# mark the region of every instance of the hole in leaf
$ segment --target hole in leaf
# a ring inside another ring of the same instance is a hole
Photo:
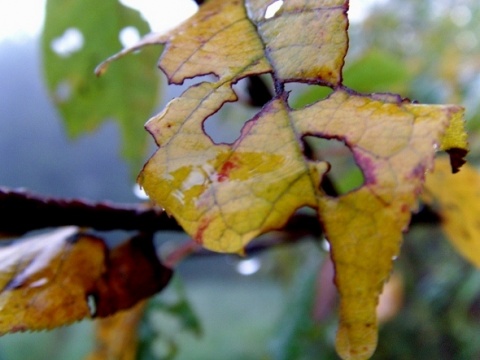
[[[62,57],[68,57],[74,53],[82,49],[84,42],[84,38],[82,33],[79,29],[75,28],[68,28],[60,37],[56,38],[52,41],[50,45],[52,50],[58,55]]]
[[[266,11],[264,17],[265,19],[269,19],[275,16],[278,11],[282,8],[284,1],[282,0],[277,0],[270,4],[266,9]]]
[[[270,75],[262,75],[258,76],[254,76],[242,79],[232,86],[239,100],[234,103],[225,103],[218,112],[204,121],[203,126],[204,131],[211,139],[215,144],[223,143],[232,144],[240,137],[241,131],[246,122],[259,112],[259,108],[263,106],[273,98],[273,83]],[[243,106],[246,104],[251,106]]]
[[[300,109],[304,107],[312,104],[316,102],[325,98],[334,91],[330,88],[325,86],[304,84],[297,83],[293,84],[289,83],[285,85],[285,90],[290,92],[288,99],[289,106],[293,109]]]
[[[264,75],[257,75],[253,76],[242,79],[232,86],[233,88],[239,98],[239,101],[250,106],[257,107],[262,107],[271,100],[272,100],[274,92],[273,85],[273,81],[271,75],[266,74]]]
[[[252,108],[248,108],[236,102],[237,103],[227,103],[215,114],[206,119],[203,124],[203,129],[206,135],[208,135],[214,143],[219,144],[221,143],[232,144],[240,137],[241,131],[246,122],[258,112],[258,109]]]
[[[331,166],[330,170],[327,174],[328,178],[322,182],[322,187],[327,194],[332,196],[345,194],[362,186],[364,182],[364,177],[362,172],[354,160],[351,150],[341,141],[334,139],[328,139],[311,136],[305,136],[303,139],[305,156],[310,159],[315,160],[327,161]]]
[[[72,87],[69,82],[69,81],[66,80],[59,82],[55,89],[54,96],[55,100],[60,103],[63,103],[68,101],[72,95]]]
[[[132,26],[130,26],[122,29],[119,33],[119,39],[122,45],[122,46],[126,48],[134,45],[139,42],[139,41],[141,37],[139,32],[138,29]]]

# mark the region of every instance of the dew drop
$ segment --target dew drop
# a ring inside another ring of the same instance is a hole
[[[327,239],[323,239],[322,243],[321,241],[321,246],[324,251],[329,252],[330,252],[330,248],[331,248],[330,244]]]
[[[135,184],[133,186],[133,192],[136,197],[141,200],[148,200],[149,198],[145,191],[144,192],[143,188],[139,186],[141,185]]]
[[[245,276],[249,276],[254,274],[260,270],[261,266],[261,261],[257,258],[249,258],[251,259],[240,260],[236,266],[236,269],[238,273]]]
[[[90,294],[87,297],[87,303],[91,317],[95,317],[97,311],[96,300],[94,295]]]
[[[42,278],[40,279],[35,281],[30,284],[29,287],[32,288],[40,287],[48,283],[48,279],[46,278]]]

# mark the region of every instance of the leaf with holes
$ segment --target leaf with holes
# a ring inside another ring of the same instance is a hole
[[[116,65],[109,78],[97,79],[94,74],[95,65],[121,47],[120,36],[122,30],[142,35],[148,32],[148,26],[139,13],[124,6],[117,0],[105,0],[100,2],[93,0],[47,0],[45,27],[42,34],[42,48],[46,81],[50,92],[62,115],[68,135],[74,137],[97,129],[105,120],[113,120],[119,127],[123,141],[123,155],[137,170],[145,158],[147,147],[147,139],[142,128],[145,118],[151,115],[157,100],[159,77],[155,76],[155,62],[158,55],[156,51],[144,51],[141,56]]]
[[[182,83],[186,78],[212,73],[217,79],[191,86],[179,97],[171,101],[162,113],[152,118],[146,125],[159,147],[137,179],[152,199],[166,209],[196,241],[215,251],[242,252],[245,245],[255,237],[270,230],[281,228],[295,211],[304,206],[315,208],[331,246],[336,271],[335,280],[341,296],[340,327],[337,338],[337,350],[344,359],[363,359],[373,353],[377,339],[377,324],[375,311],[379,295],[392,267],[392,259],[398,254],[403,232],[407,227],[423,183],[425,172],[431,169],[437,146],[461,155],[466,151],[462,126],[463,110],[457,106],[419,105],[391,94],[360,95],[342,86],[342,67],[348,44],[347,0],[302,1],[229,1],[211,0],[201,6],[199,12],[179,27],[166,34],[147,37],[136,46],[109,59],[97,69],[103,73],[109,63],[129,52],[150,44],[166,44],[160,65],[171,83]],[[231,86],[242,78],[263,73],[272,73],[276,95],[259,113],[245,124],[238,139],[232,144],[216,144],[203,132],[203,122],[226,103],[238,99]],[[327,196],[320,187],[321,180],[331,167],[327,161],[313,161],[304,156],[302,139],[306,136],[342,140],[350,150],[363,173],[365,183],[357,189],[339,197]],[[289,108],[285,83],[298,81],[329,86],[335,91],[326,99],[297,110]]]
[[[1,312],[0,317],[0,334],[19,331],[49,329],[71,323],[92,316],[104,317],[132,306],[139,301],[161,290],[168,282],[171,276],[171,270],[163,266],[157,259],[151,240],[146,237],[137,237],[110,251],[101,239],[79,233],[76,227],[59,228],[53,232],[25,239],[0,249],[0,285],[2,289],[0,295]]]

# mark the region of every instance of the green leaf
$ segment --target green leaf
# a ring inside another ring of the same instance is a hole
[[[131,165],[135,165],[134,173],[144,159],[146,150],[147,140],[143,126],[145,119],[151,115],[158,97],[159,80],[155,67],[158,51],[144,50],[140,55],[115,64],[108,77],[98,78],[94,75],[95,67],[106,57],[122,48],[119,38],[120,30],[133,26],[142,35],[149,31],[148,25],[141,18],[139,13],[122,5],[116,0],[47,0],[45,27],[42,36],[42,46],[45,75],[48,88],[64,120],[66,130],[69,136],[74,138],[97,129],[106,120],[114,120],[118,125],[122,134],[123,144],[122,153]]]
[[[372,49],[346,67],[344,73],[344,81],[345,85],[360,92],[383,92],[387,91],[404,92],[406,89],[411,78],[411,76],[405,63],[388,52],[377,49]]]

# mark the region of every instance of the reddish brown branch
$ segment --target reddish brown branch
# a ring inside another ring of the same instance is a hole
[[[12,235],[19,235],[32,230],[53,227],[72,225],[93,228],[99,230],[137,230],[147,232],[154,232],[160,230],[182,230],[179,225],[163,211],[140,204],[125,206],[108,203],[92,203],[82,200],[70,200],[40,197],[24,191],[17,191],[0,188],[0,233]]]
[[[128,205],[121,205],[110,203],[93,203],[82,200],[68,200],[42,197],[23,191],[17,191],[0,188],[0,234],[20,235],[29,231],[46,228],[72,225],[105,231],[110,230],[132,230],[151,233],[159,231],[183,231],[176,221],[160,209],[148,207],[142,204]],[[291,217],[287,224],[281,230],[281,234],[276,236],[254,242],[246,249],[247,253],[262,251],[280,244],[286,244],[295,242],[308,235],[319,239],[323,231],[315,214],[298,213]],[[411,224],[424,223],[438,223],[440,219],[430,208],[425,207],[417,214],[413,215]]]

